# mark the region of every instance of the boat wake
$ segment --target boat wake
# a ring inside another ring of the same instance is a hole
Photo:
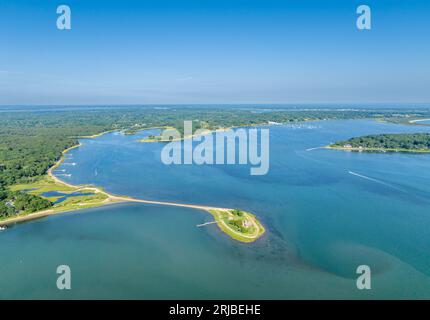
[[[375,179],[364,175],[362,175],[352,171],[348,171],[348,173],[354,176],[359,177],[366,180],[374,182],[379,184],[384,185],[393,189],[398,190],[396,191],[406,192],[406,191],[395,186],[380,180]]]

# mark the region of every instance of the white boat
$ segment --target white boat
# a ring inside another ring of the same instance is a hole
[[[0,231],[6,230],[8,228],[6,227],[0,226]]]

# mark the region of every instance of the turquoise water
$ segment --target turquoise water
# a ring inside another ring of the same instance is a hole
[[[120,204],[54,216],[15,226],[0,233],[0,298],[197,298],[226,298],[258,299],[273,298],[430,298],[430,155],[349,153],[322,149],[305,151],[341,139],[366,134],[412,132],[430,132],[430,128],[394,125],[368,121],[327,121],[298,126],[270,126],[270,173],[265,176],[249,176],[249,166],[164,166],[160,160],[161,144],[141,144],[136,140],[154,132],[142,132],[132,137],[115,133],[83,141],[83,147],[72,150],[64,165],[59,168],[72,176],[61,178],[72,183],[98,185],[113,193],[145,199],[161,200],[239,208],[255,213],[267,228],[267,234],[254,244],[236,243],[212,225],[202,228],[195,225],[212,220],[207,213],[197,210],[137,204]],[[372,268],[372,291],[356,290],[356,267],[364,263]],[[72,291],[56,290],[56,267],[62,264],[70,265],[72,272]]]

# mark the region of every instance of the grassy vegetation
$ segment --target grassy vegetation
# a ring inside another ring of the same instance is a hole
[[[244,243],[254,242],[264,234],[265,230],[261,223],[257,220],[255,216],[250,213],[244,211],[233,209],[235,210],[208,210],[214,217],[220,229],[234,239]]]
[[[46,208],[50,213],[54,213],[71,211],[105,205],[112,202],[107,194],[100,192],[94,192],[94,189],[90,187],[73,187],[67,186],[56,181],[48,176],[46,176],[34,182],[18,184],[9,187],[10,192],[24,192],[28,194],[44,198],[52,202],[54,202],[63,196],[53,197],[44,197],[43,194],[54,191],[66,194],[64,195],[75,193],[84,193],[88,195],[68,197],[63,201]],[[22,211],[12,216],[8,216],[0,217],[0,221],[3,221],[12,218],[27,216],[33,212],[28,212]]]
[[[70,192],[75,192],[78,188],[73,188],[57,182],[51,178],[47,176],[43,177],[43,178],[33,182],[21,184],[17,184],[9,187],[10,191],[19,191],[28,190],[28,194],[40,195],[44,193],[52,191],[65,192],[65,193]]]
[[[215,129],[203,128],[200,127],[200,133],[193,127],[193,134],[184,135],[184,133],[179,130],[175,128],[171,128],[169,127],[164,130],[160,135],[151,135],[146,138],[139,140],[139,142],[146,143],[158,143],[156,142],[165,143],[178,141],[182,141],[184,140],[206,135],[211,133],[228,131],[231,128],[223,128],[219,127]],[[179,137],[174,139],[178,134],[179,132]]]

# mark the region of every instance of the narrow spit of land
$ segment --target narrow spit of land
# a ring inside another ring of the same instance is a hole
[[[194,209],[206,211],[212,215],[220,229],[232,238],[242,242],[252,242],[256,240],[265,233],[265,229],[257,220],[255,216],[247,212],[239,210],[201,205],[187,204],[139,199],[125,196],[121,196],[109,194],[101,188],[93,186],[76,186],[63,181],[56,176],[53,172],[62,164],[65,159],[65,155],[71,150],[81,146],[81,143],[63,151],[63,154],[60,160],[48,170],[47,175],[41,184],[24,185],[16,186],[15,190],[41,189],[43,191],[62,191],[66,193],[89,192],[95,195],[87,199],[84,197],[77,197],[75,201],[70,201],[63,205],[51,209],[23,215],[20,215],[0,221],[0,226],[10,225],[10,224],[32,220],[64,212],[124,202],[132,202],[146,204],[179,207]]]

